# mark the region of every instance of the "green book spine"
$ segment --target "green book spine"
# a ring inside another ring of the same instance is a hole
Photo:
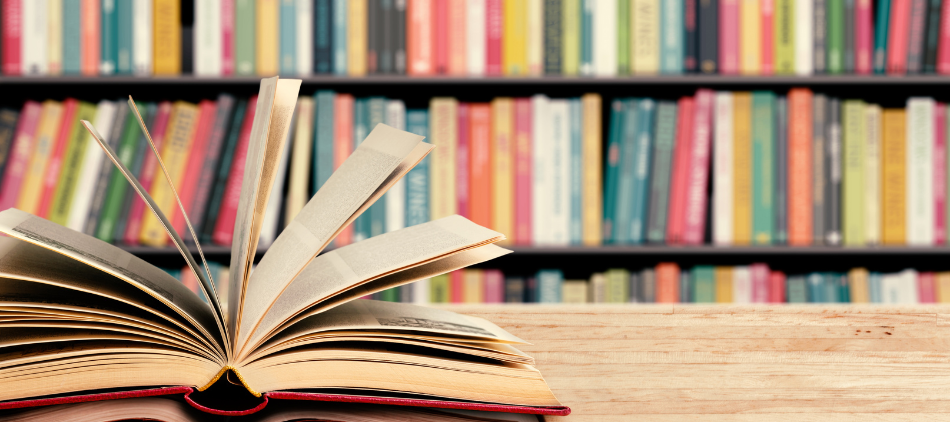
[[[390,288],[377,293],[379,297],[378,300],[386,301],[391,302],[399,302],[399,287],[393,287],[395,288]]]
[[[112,236],[117,241],[121,240],[126,228],[129,213],[134,200],[138,200],[139,196],[134,190],[128,188],[127,182],[123,180],[126,187],[124,195],[121,198],[121,203]],[[147,153],[152,152],[147,145],[146,139],[143,132],[139,131],[131,161],[128,167],[130,172],[135,175],[140,175],[143,164]],[[139,110],[143,110],[142,116],[148,127],[154,127],[154,120],[156,116],[158,108],[157,103],[147,103]],[[138,122],[133,126],[138,127]]]
[[[647,241],[651,243],[665,243],[668,201],[671,172],[672,154],[675,140],[677,121],[677,104],[670,101],[661,101],[657,108],[656,130],[652,162],[653,162],[649,203],[649,210],[647,220]]]
[[[313,150],[314,156],[312,160],[316,167],[313,173],[312,196],[327,181],[334,171],[333,155],[334,143],[334,104],[335,92],[324,90],[315,93],[315,109],[314,128],[315,144]]]
[[[864,245],[864,223],[863,219],[864,197],[864,179],[863,175],[864,155],[863,147],[864,139],[865,105],[863,101],[855,100],[845,100],[843,104],[843,146],[842,215],[843,241],[845,245],[852,246]]]
[[[580,0],[563,0],[561,17],[562,21],[562,61],[561,65],[563,74],[572,76],[577,75],[579,71],[580,55],[580,33],[581,29],[580,12]]]
[[[450,303],[450,277],[448,273],[430,278],[430,303]]]
[[[613,196],[613,205],[615,209],[612,218],[613,222],[612,241],[617,244],[626,244],[630,242],[630,229],[632,220],[633,204],[633,188],[637,149],[636,141],[638,118],[638,100],[634,99],[623,100],[623,107],[619,149],[620,153],[619,162],[617,166],[616,175],[617,182],[611,192],[607,193]]]
[[[131,1],[123,1],[119,0],[116,5],[117,25],[116,31],[117,33],[117,51],[116,62],[118,74],[132,74],[133,70],[132,60],[133,48],[133,30],[132,26],[133,18],[133,9]]]
[[[65,159],[63,163],[51,206],[49,220],[58,224],[66,226],[77,182],[82,165],[84,154],[89,137],[79,121],[84,120],[92,121],[95,117],[97,107],[93,104],[81,102],[77,111],[77,118],[71,124],[68,146],[64,154]]]
[[[104,159],[100,162],[99,173],[94,186],[94,191],[92,199],[83,232],[91,236],[95,236],[100,221],[107,196],[108,188],[114,172],[115,166],[109,159]],[[106,139],[107,144],[114,150],[118,150],[118,145],[124,134],[126,125],[126,121],[129,114],[129,108],[123,107],[119,107],[116,111],[114,123],[111,130]]]
[[[545,0],[544,5],[544,70],[545,74],[561,76],[562,72],[562,58],[563,44],[562,40],[563,28],[562,20],[563,12],[562,0]]]
[[[768,245],[772,243],[774,235],[774,183],[775,179],[774,134],[774,114],[775,96],[772,92],[753,92],[752,99],[752,118],[753,194],[753,244]]]
[[[255,55],[255,36],[256,30],[255,9],[256,5],[254,0],[235,0],[234,56],[235,58],[235,73],[238,75],[255,75],[255,64],[256,60]]]
[[[386,205],[386,200],[380,200],[372,204],[367,211],[369,218],[369,237],[373,237],[385,233]],[[386,98],[380,97],[373,97],[368,100],[366,117],[367,119],[367,136],[377,124],[383,123],[385,118]]]
[[[790,75],[795,73],[795,42],[794,44],[796,23],[795,22],[795,0],[775,0],[774,9],[774,35],[775,73]]]
[[[605,272],[606,281],[605,298],[605,302],[610,303],[624,303],[628,301],[629,295],[630,273],[624,269],[612,269]]]
[[[129,185],[122,173],[116,171],[111,174],[104,202],[95,233],[96,237],[106,242],[114,242],[115,228],[127,189]],[[131,167],[137,148],[136,142],[141,130],[138,124],[136,115],[130,112],[126,117],[123,130],[117,150],[119,160],[127,167]]]
[[[206,210],[205,219],[202,224],[201,241],[206,243],[211,241],[212,236],[225,191],[235,151],[239,138],[247,107],[247,100],[241,100],[237,102],[222,152],[214,184]]]
[[[789,276],[787,280],[786,287],[787,293],[786,298],[788,303],[808,303],[808,289],[805,277],[800,275]]]
[[[843,72],[844,62],[844,0],[827,0],[826,19],[827,17],[827,73],[832,74],[840,74]]]
[[[692,272],[692,279],[693,289],[692,302],[697,303],[714,303],[716,298],[715,295],[715,268],[712,266],[696,266]]]
[[[617,75],[625,75],[630,73],[631,68],[630,43],[631,39],[630,34],[630,13],[631,1],[619,1],[617,4],[617,50],[617,64],[618,66]]]
[[[99,73],[105,75],[110,75],[116,73],[117,44],[118,40],[117,33],[117,27],[118,23],[116,9],[116,0],[101,0],[101,20],[100,24],[101,36],[101,44]]]
[[[614,99],[611,103],[610,126],[608,134],[608,140],[606,162],[606,172],[603,196],[604,200],[603,215],[603,241],[608,244],[616,241],[614,234],[614,227],[616,223],[616,209],[620,172],[621,146],[625,118],[624,109],[624,101]]]

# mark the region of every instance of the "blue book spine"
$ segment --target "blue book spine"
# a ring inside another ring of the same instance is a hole
[[[836,278],[839,287],[838,292],[839,292],[838,301],[840,303],[851,303],[850,290],[850,285],[847,276],[843,274],[839,274]]]
[[[116,62],[118,74],[132,74],[133,70],[132,60],[133,36],[132,26],[133,18],[133,10],[131,1],[123,1],[119,0],[116,5],[117,25],[117,51]]]
[[[283,75],[292,75],[296,74],[296,62],[295,58],[296,48],[296,44],[295,40],[296,34],[296,21],[294,0],[281,0],[279,7],[279,51],[280,55],[279,64],[279,72]]]
[[[650,177],[652,172],[651,163],[653,144],[656,103],[653,99],[642,99],[638,105],[638,117],[636,139],[636,153],[634,160],[632,207],[629,239],[632,244],[640,244],[644,242],[646,235],[646,227],[648,212],[648,201],[651,183]]]
[[[354,117],[353,122],[354,126],[353,135],[353,143],[354,149],[359,146],[366,137],[368,133],[369,118],[368,114],[369,103],[369,99],[365,98],[357,98],[354,103]],[[356,242],[369,238],[371,230],[371,220],[368,212],[365,212],[356,218],[353,224],[354,230],[354,242]]]
[[[406,213],[406,227],[417,225],[429,221],[429,157],[422,160],[406,174]],[[428,110],[407,110],[407,131],[422,136],[428,136]]]
[[[320,74],[333,73],[333,15],[332,0],[316,0],[314,11],[314,72]]]
[[[570,206],[569,235],[571,244],[582,244],[582,223],[581,219],[583,202],[582,201],[583,172],[582,159],[582,112],[581,101],[578,99],[572,99],[569,104],[570,110],[570,152],[571,156],[570,167]]]
[[[386,200],[378,200],[370,206],[367,211],[370,217],[369,230],[369,236],[372,237],[385,233],[386,207]],[[373,97],[368,100],[367,105],[367,135],[377,124],[384,123],[385,117],[386,99],[382,97]]]
[[[595,0],[582,0],[581,19],[580,44],[580,74],[588,76],[593,75],[593,9],[595,6]]]
[[[840,289],[837,274],[831,273],[827,273],[823,276],[824,298],[824,303],[838,303],[840,300]]]
[[[879,0],[877,10],[876,23],[874,29],[873,67],[874,73],[881,74],[885,74],[886,67],[887,47],[888,30],[889,24],[889,19],[891,12],[891,0]]]
[[[621,142],[624,118],[624,105],[622,100],[614,100],[611,104],[610,126],[608,136],[608,141],[606,161],[606,173],[603,196],[604,200],[603,217],[604,243],[614,243],[614,239],[616,219],[616,198],[618,186],[621,154]]]
[[[825,289],[822,275],[818,273],[808,274],[808,303],[821,303],[825,302]]]
[[[316,125],[314,132],[314,137],[313,162],[316,168],[313,174],[313,179],[311,195],[315,194],[318,189],[323,186],[332,174],[334,170],[334,106],[335,92],[326,90],[316,91],[315,98],[315,116],[314,121]]]
[[[561,295],[563,280],[563,273],[559,270],[540,270],[537,275],[538,287],[538,303],[561,303],[562,299]]]
[[[333,56],[333,68],[335,74],[343,76],[347,75],[347,47],[346,43],[347,23],[347,10],[348,6],[346,0],[333,0],[332,12],[333,14],[333,30],[332,34]]]
[[[661,56],[660,65],[660,72],[667,74],[678,74],[683,72],[684,46],[684,37],[685,33],[684,18],[684,0],[664,0],[660,2],[660,52]]]
[[[63,0],[63,74],[79,74],[81,71],[81,15],[81,0]]]
[[[870,273],[868,277],[868,281],[869,297],[871,303],[882,303],[881,292],[881,280],[882,276],[878,273]]]
[[[622,113],[618,123],[619,143],[619,163],[618,168],[615,172],[617,180],[610,192],[605,192],[605,197],[612,196],[613,220],[612,243],[619,244],[626,244],[630,242],[630,227],[632,220],[633,190],[636,154],[636,141],[638,116],[637,99],[629,99],[622,102]]]
[[[116,73],[117,45],[117,25],[116,0],[101,0],[101,20],[100,24],[101,36],[100,64],[99,69],[100,74],[109,75]]]

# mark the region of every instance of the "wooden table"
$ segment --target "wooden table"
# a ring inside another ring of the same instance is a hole
[[[726,421],[749,422],[778,421],[950,421],[950,306],[929,305],[894,307],[852,305],[742,306],[662,305],[454,305],[446,308],[488,319],[534,345],[519,347],[537,360],[537,366],[558,398],[574,412],[568,417],[548,417],[548,421]]]

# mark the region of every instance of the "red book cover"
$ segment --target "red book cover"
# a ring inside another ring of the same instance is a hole
[[[693,118],[692,137],[689,150],[690,154],[687,171],[688,177],[686,184],[687,190],[684,201],[684,218],[683,243],[697,245],[702,245],[705,232],[707,195],[707,186],[709,177],[712,123],[713,94],[712,90],[702,89],[697,91],[695,98],[695,109]]]
[[[919,303],[936,303],[935,280],[935,273],[931,272],[920,272],[917,278],[918,286],[918,295]]]
[[[502,0],[486,0],[486,75],[493,76],[497,76],[502,74],[502,49],[503,23]]]
[[[871,0],[857,0],[856,4],[855,29],[855,72],[858,74],[871,74],[872,70],[872,60],[873,40],[872,13]]]
[[[21,46],[22,28],[21,22],[22,16],[22,0],[3,0],[2,7],[2,65],[3,73],[7,75],[20,75],[22,66]]]
[[[762,50],[761,55],[761,75],[772,75],[774,71],[774,0],[761,0],[760,10],[761,12],[761,46]]]
[[[908,53],[910,10],[911,0],[892,0],[887,47],[887,74],[906,74],[907,55]]]
[[[132,245],[139,243],[139,238],[143,216],[146,211],[146,205],[142,198],[135,196],[129,211],[125,232],[122,237],[124,243]],[[161,152],[164,138],[172,108],[172,102],[163,102],[158,105],[154,126],[150,131],[155,148]],[[158,169],[158,161],[151,149],[147,147],[138,179],[143,186],[151,186]]]
[[[433,0],[408,0],[406,16],[407,22],[406,44],[408,61],[407,74],[417,76],[426,76],[434,73],[433,41]]]
[[[241,187],[245,170],[247,155],[250,141],[251,131],[256,110],[257,97],[253,96],[248,102],[238,141],[234,154],[220,209],[218,211],[218,218],[212,234],[213,243],[224,246],[230,246],[232,243],[238,205],[240,201]]]
[[[466,2],[460,1],[449,1],[447,23],[448,21],[448,35],[447,39],[448,49],[448,74],[463,76],[468,73],[467,66],[467,19],[466,12],[467,6]]]
[[[37,212],[37,216],[47,218],[54,198],[56,185],[57,185],[65,153],[73,127],[76,123],[76,115],[79,104],[78,100],[70,98],[63,101],[63,113],[60,127],[50,157],[46,174],[43,181],[43,190]]]
[[[941,74],[950,74],[950,1],[944,1],[941,5],[941,13],[937,57],[937,72]]]
[[[100,11],[100,0],[82,0],[81,5],[81,74],[87,76],[94,76],[99,74],[101,40]]]
[[[812,112],[813,95],[811,90],[804,88],[796,88],[789,91],[788,96],[789,107],[788,160],[788,241],[791,246],[810,246],[813,242],[813,167],[813,129]]]
[[[946,234],[947,228],[946,215],[947,187],[947,161],[946,128],[947,124],[946,111],[946,104],[942,103],[937,103],[935,113],[935,134],[933,152],[934,165],[933,170],[934,181],[933,186],[934,191],[935,221],[934,229],[935,233],[935,243],[941,245],[947,243],[947,238]]]
[[[450,273],[449,291],[450,303],[464,303],[464,270],[455,270]]]
[[[768,265],[760,262],[750,265],[752,294],[752,303],[765,303],[769,302],[770,296],[770,271]]]
[[[738,74],[739,70],[739,0],[720,0],[719,7],[719,68],[721,74]]]
[[[42,107],[40,103],[33,101],[26,101],[18,121],[12,146],[7,159],[7,163],[0,186],[0,209],[5,210],[16,205],[35,142],[34,135],[37,128]]]
[[[197,188],[202,169],[205,164],[205,160],[209,155],[207,151],[215,121],[217,107],[215,102],[210,100],[204,100],[199,103],[199,110],[197,127],[193,136],[191,152],[189,156],[183,179],[185,181],[178,192],[184,209],[188,216],[192,225],[203,216],[195,215],[193,210],[196,199]],[[183,214],[177,209],[173,214],[172,225],[182,238],[190,238]]]
[[[456,188],[457,214],[469,219],[471,218],[470,206],[470,155],[471,151],[470,130],[470,107],[468,103],[459,103],[457,110],[457,129],[456,162]]]
[[[433,49],[434,51],[435,73],[440,74],[447,74],[449,65],[449,9],[448,0],[432,0],[434,13],[432,13],[434,33],[432,38],[434,45]]]
[[[470,123],[469,154],[469,212],[468,219],[484,227],[493,227],[491,218],[492,210],[491,206],[492,188],[491,184],[492,180],[491,159],[492,150],[491,127],[491,106],[487,103],[473,103],[469,105]]]
[[[677,122],[677,128],[674,147],[673,166],[671,178],[667,224],[667,233],[666,240],[668,244],[680,244],[684,243],[686,193],[688,184],[693,120],[694,108],[694,99],[690,97],[684,97],[679,100]]]
[[[769,275],[769,281],[768,285],[769,291],[769,303],[786,303],[786,277],[785,273],[778,271],[772,271]]]
[[[354,105],[355,101],[353,96],[348,94],[337,94],[334,99],[334,122],[333,155],[334,171],[339,168],[352,152],[354,148],[353,143],[353,121]],[[334,240],[334,245],[338,247],[347,245],[353,242],[354,232],[352,224],[343,228],[339,234]]]
[[[229,76],[234,74],[235,59],[234,40],[235,13],[233,0],[223,0],[221,12],[222,46],[222,75]]]
[[[503,303],[505,294],[504,277],[503,273],[499,270],[484,270],[484,303]]]
[[[655,267],[656,281],[656,290],[655,303],[676,303],[680,302],[679,284],[680,270],[679,266],[675,263],[660,263]]]
[[[532,140],[532,115],[531,100],[527,98],[515,98],[515,202],[515,230],[514,243],[521,245],[530,245],[532,241],[532,191],[532,152],[531,148]]]

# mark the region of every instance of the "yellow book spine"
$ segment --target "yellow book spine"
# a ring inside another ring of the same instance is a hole
[[[853,268],[848,275],[848,279],[850,290],[850,295],[851,303],[870,303],[870,293],[868,280],[869,276],[868,270],[864,268]]]
[[[562,303],[571,303],[575,304],[582,303],[588,303],[588,282],[584,280],[565,280],[562,285]]]
[[[181,73],[181,43],[180,4],[179,0],[153,0],[153,74],[158,75],[177,75]]]
[[[882,170],[881,219],[882,223],[881,234],[881,240],[883,244],[896,245],[903,245],[906,241],[906,219],[906,162],[905,124],[906,114],[903,109],[885,109],[882,114]]]
[[[842,207],[843,243],[848,246],[861,246],[865,245],[864,232],[864,164],[865,158],[864,154],[866,122],[865,102],[857,100],[848,100],[843,102],[843,154]]]
[[[882,108],[878,105],[868,105],[865,111],[865,119],[864,168],[864,226],[865,240],[867,244],[875,245],[881,242],[881,156],[881,120]]]
[[[733,112],[734,118],[733,128],[734,132],[734,143],[733,147],[734,161],[733,175],[734,179],[734,204],[733,208],[734,218],[734,245],[750,245],[752,238],[752,155],[751,137],[751,94],[747,92],[735,92],[734,97],[734,108]]]
[[[430,142],[435,146],[430,163],[430,185],[431,189],[430,210],[430,219],[433,220],[457,214],[456,181],[456,171],[457,119],[458,100],[451,98],[443,97],[441,98],[433,98],[430,103]]]
[[[740,30],[739,34],[740,42],[740,73],[747,75],[756,75],[760,73],[762,44],[761,24],[762,18],[760,10],[760,0],[742,0],[740,7]]]
[[[463,273],[463,282],[464,286],[463,295],[463,303],[484,303],[483,284],[483,280],[484,274],[482,270],[466,269]]]
[[[733,303],[733,298],[732,288],[733,282],[732,267],[715,267],[715,299],[716,303]]]
[[[435,276],[430,279],[430,303],[450,303],[450,274],[443,274],[441,275]]]
[[[580,59],[580,19],[579,15],[580,5],[580,0],[563,0],[562,5],[563,9],[561,14],[562,22],[562,72],[564,76],[577,76]]]
[[[582,241],[584,245],[597,246],[601,244],[602,238],[602,143],[602,100],[600,94],[585,94],[582,98],[582,145],[583,185],[582,198],[583,204],[582,213]]]
[[[936,281],[935,285],[936,293],[936,298],[938,303],[950,303],[950,272],[938,272],[935,277]]]
[[[499,243],[510,244],[514,235],[514,144],[513,140],[514,124],[514,102],[512,98],[496,98],[491,103],[492,115],[491,124],[493,148],[492,161],[492,190],[491,194],[492,212],[492,229],[505,235],[507,239]]]
[[[55,101],[48,100],[43,103],[35,140],[35,145],[19,195],[16,208],[31,214],[36,214],[43,194],[43,184],[46,177],[47,167],[56,142],[61,123],[63,108],[62,104]]]
[[[502,52],[503,74],[508,75],[527,75],[527,39],[528,17],[528,8],[526,0],[504,0],[503,18],[504,24],[503,29]]]
[[[63,10],[62,12],[63,5],[62,0],[47,0],[47,19],[48,37],[47,54],[49,75],[60,75],[62,72],[63,48]]]
[[[180,101],[174,104],[169,122],[165,140],[162,147],[161,156],[172,182],[177,190],[181,188],[186,167],[197,124],[198,112],[197,105]],[[156,171],[150,191],[156,204],[170,220],[173,220],[178,208],[174,195],[160,167]],[[161,221],[150,212],[145,212],[143,218],[139,239],[142,244],[160,247],[166,245],[167,235]]]
[[[631,58],[634,74],[655,74],[659,72],[660,43],[659,38],[659,0],[634,0],[630,9],[632,30],[630,31],[631,43]]]
[[[256,64],[258,75],[263,76],[271,76],[278,74],[279,64],[279,31],[278,24],[279,16],[278,11],[279,5],[277,0],[258,0],[256,12],[256,35],[255,40],[256,46],[255,50]]]
[[[347,31],[347,71],[350,76],[364,76],[367,71],[367,60],[366,53],[368,44],[367,39],[367,0],[349,0],[348,20]]]

